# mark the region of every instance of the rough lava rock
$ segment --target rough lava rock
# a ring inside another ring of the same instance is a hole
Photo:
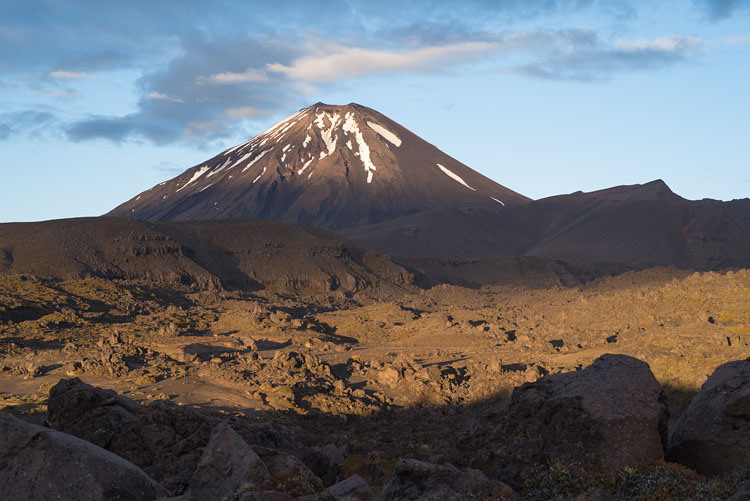
[[[750,357],[749,359],[730,362],[719,366],[708,379],[677,422],[669,438],[667,458],[671,461],[686,465],[705,475],[716,475],[742,468],[750,468]]]
[[[379,499],[383,501],[414,500],[448,501],[459,498],[474,499],[511,499],[513,495],[512,489],[504,483],[488,479],[481,471],[472,469],[460,470],[451,464],[439,465],[411,459],[400,459],[395,467],[393,477],[384,487]]]
[[[338,483],[327,488],[324,494],[330,495],[337,500],[366,501],[370,501],[375,500],[376,496],[367,483],[360,475],[356,474]]]
[[[646,363],[629,356],[606,354],[595,360],[592,365],[582,370],[545,377],[533,383],[527,383],[513,391],[507,417],[508,436],[520,438],[519,446],[538,459],[564,458],[597,463],[610,468],[647,463],[663,459],[666,442],[668,413],[662,388]]]
[[[174,493],[181,494],[187,487],[217,420],[191,409],[178,406],[166,401],[155,401],[145,407],[113,392],[88,385],[77,378],[61,380],[51,388],[48,403],[47,421],[52,428],[81,438],[110,451],[136,464]]]
[[[5,501],[26,501],[40,499],[73,499],[81,501],[119,500],[124,501],[150,500],[169,496],[168,492],[137,466],[110,452],[73,436],[28,423],[0,412],[0,491]]]
[[[264,463],[248,444],[226,423],[222,423],[214,429],[193,476],[189,493],[192,499],[223,499],[236,493],[240,490],[256,490],[271,487],[271,477]]]

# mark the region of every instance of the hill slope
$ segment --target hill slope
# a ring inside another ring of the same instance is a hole
[[[266,220],[239,220],[169,223],[153,223],[122,218],[81,218],[33,223],[16,223],[0,224],[0,274],[32,274],[43,278],[70,279],[92,276],[113,279],[141,280],[156,283],[180,283],[204,287],[220,285],[233,288],[324,291],[341,290],[351,292],[378,287],[395,288],[408,287],[412,280],[411,274],[401,267],[381,257],[342,240],[333,233],[312,227]]]
[[[490,259],[526,255],[583,264],[617,263],[641,267],[659,265],[672,265],[685,268],[707,269],[750,264],[750,229],[731,217],[728,209],[719,204],[688,201],[675,194],[660,180],[642,185],[622,186],[594,192],[556,196],[501,210],[484,209],[431,211],[378,224],[345,230],[342,235],[378,252],[399,256],[453,259]]]

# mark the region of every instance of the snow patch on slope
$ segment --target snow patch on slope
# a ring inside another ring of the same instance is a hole
[[[253,138],[232,148],[228,150],[224,153],[225,156],[229,155],[236,150],[245,146],[249,144],[254,138]]]
[[[206,177],[209,178],[220,172],[225,169],[230,162],[231,162],[231,158],[229,158],[222,166],[208,173]]]
[[[266,168],[265,165],[262,171],[252,182],[252,184],[255,184],[266,171]]]
[[[504,206],[505,206],[504,202],[503,202],[500,200],[490,196],[491,199],[499,203]]]
[[[367,121],[367,125],[381,136],[399,148],[402,143],[402,141],[393,133],[382,126],[378,124],[373,122]]]
[[[241,173],[243,173],[253,165],[259,160],[267,153],[272,150],[270,149],[266,150],[262,152],[254,159],[247,165],[242,169]]]
[[[470,186],[459,176],[440,164],[436,164],[443,172],[444,173],[454,180],[468,188],[474,191],[476,191],[475,189]]]
[[[198,179],[210,169],[210,167],[206,166],[202,166],[198,171],[194,173],[190,180],[184,185],[176,190],[176,192],[178,192],[194,182]]]
[[[330,155],[335,151],[337,139],[334,135],[335,129],[339,123],[341,118],[339,114],[319,113],[321,114],[316,114],[316,119],[313,123],[318,126],[321,132],[321,137],[326,145],[327,149],[326,155]],[[331,125],[329,129],[325,129],[325,124],[324,117],[328,118]]]
[[[311,157],[297,172],[297,174],[300,175],[303,173],[313,160]]]
[[[359,150],[359,156],[363,163],[365,170],[367,173],[367,184],[371,183],[373,176],[373,172],[376,171],[376,167],[372,162],[370,158],[370,150],[354,118],[354,114],[352,112],[348,112],[345,117],[346,119],[342,129],[346,132],[354,134]]]

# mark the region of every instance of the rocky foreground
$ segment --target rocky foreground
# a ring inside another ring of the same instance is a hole
[[[180,500],[236,499],[243,500],[329,499],[386,500],[413,499],[502,499],[563,497],[577,481],[589,499],[616,499],[623,497],[721,498],[739,489],[733,500],[750,496],[750,359],[732,362],[717,368],[667,437],[668,410],[662,388],[645,363],[626,355],[604,355],[581,371],[548,376],[514,389],[506,412],[497,416],[478,415],[473,418],[473,430],[455,452],[424,459],[351,456],[350,445],[341,441],[312,447],[298,441],[295,432],[274,421],[261,424],[243,416],[206,413],[160,401],[144,406],[111,391],[91,386],[76,378],[62,380],[50,390],[45,428],[0,412],[0,484],[8,500],[48,499],[52,492],[64,499],[162,499],[178,493]],[[691,467],[714,478],[704,478],[680,465]]]
[[[445,285],[397,294],[334,292],[307,296],[295,291],[236,291],[96,278],[55,280],[16,274],[0,278],[0,487],[6,499],[47,499],[52,491],[62,499],[154,499],[168,496],[191,499],[725,499],[750,488],[750,363],[747,359],[750,329],[750,272],[700,273],[655,268],[572,287],[465,288]]]

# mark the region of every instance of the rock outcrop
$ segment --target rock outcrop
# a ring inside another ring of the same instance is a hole
[[[472,469],[461,470],[449,464],[439,465],[411,459],[400,459],[395,467],[393,477],[384,487],[379,499],[385,501],[408,500],[419,500],[447,501],[459,498],[474,499],[511,499],[513,493],[511,488],[501,482],[488,479],[481,471]]]
[[[23,501],[47,499],[73,499],[81,501],[121,500],[126,501],[150,501],[159,497],[168,497],[169,493],[137,466],[110,452],[71,435],[28,423],[0,412],[0,491],[5,501]]]
[[[564,458],[597,463],[610,468],[653,462],[663,458],[666,441],[668,413],[661,387],[646,363],[628,356],[607,354],[599,358],[590,366],[582,370],[545,377],[534,383],[528,383],[514,390],[507,415],[508,436],[520,438],[520,443],[513,445],[517,450],[522,449],[536,456],[537,460]]]
[[[215,428],[207,445],[192,479],[190,490],[191,499],[223,499],[240,491],[261,490],[268,489],[271,485],[271,477],[266,466],[260,458],[246,442],[226,423],[222,423]]]
[[[703,474],[716,475],[742,468],[750,468],[750,358],[723,364],[714,371],[677,422],[669,438],[668,451],[668,459],[690,467]]]
[[[377,497],[367,483],[360,475],[356,474],[326,489],[325,494],[332,496],[336,500],[371,501]]]
[[[136,464],[176,494],[183,492],[188,484],[216,423],[215,419],[188,408],[183,408],[165,401],[155,401],[144,407],[112,391],[90,386],[77,378],[60,380],[50,391],[47,421],[52,428],[81,438],[110,451]]]

